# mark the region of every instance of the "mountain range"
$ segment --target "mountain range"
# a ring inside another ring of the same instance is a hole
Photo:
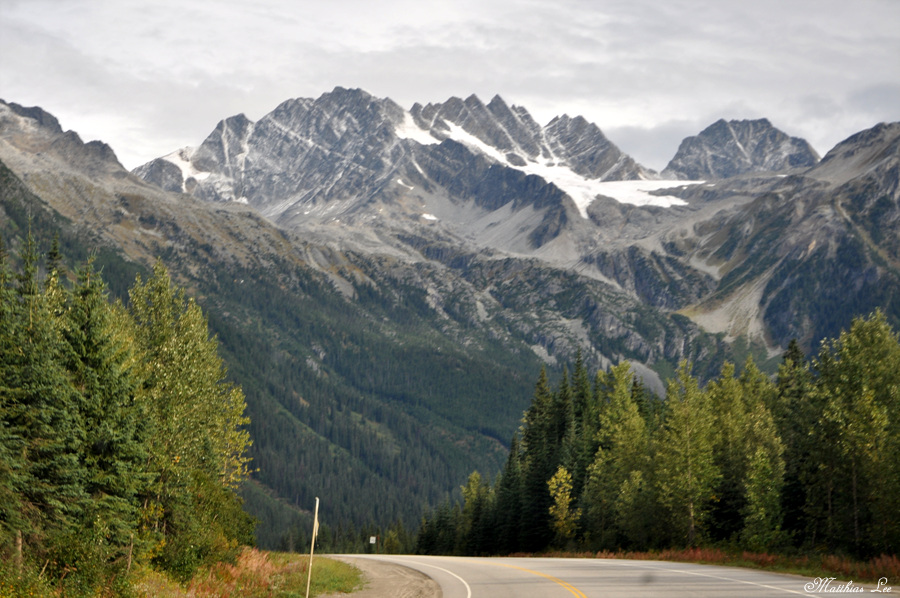
[[[436,503],[473,469],[497,472],[542,364],[556,374],[579,354],[593,368],[629,359],[643,384],[662,393],[664,381],[681,359],[690,359],[700,375],[751,353],[771,366],[793,337],[809,351],[860,315],[879,307],[896,326],[900,318],[900,123],[881,124],[848,138],[820,158],[807,142],[780,131],[767,120],[719,121],[684,142],[661,174],[641,166],[582,117],[559,116],[542,127],[523,109],[495,96],[487,105],[475,96],[406,109],[360,90],[338,88],[315,99],[290,99],[254,123],[242,114],[224,119],[197,148],[183,148],[127,172],[103,142],[84,143],[44,110],[0,102],[0,151],[4,239],[16,248],[30,219],[46,214],[46,234],[61,230],[70,247],[106,247],[109,272],[137,270],[159,257],[205,307],[234,377],[246,390],[258,473],[246,491],[247,505],[261,518],[260,542],[277,545],[316,495],[331,495],[324,512],[335,521],[414,524],[425,505]]]

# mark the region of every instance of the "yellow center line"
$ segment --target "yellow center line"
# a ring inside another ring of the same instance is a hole
[[[545,573],[522,567],[510,564],[497,562],[485,561],[473,561],[479,563],[516,569],[536,575],[547,579],[561,586],[570,592],[574,596],[577,598],[587,598],[585,594],[569,583],[565,581]]]

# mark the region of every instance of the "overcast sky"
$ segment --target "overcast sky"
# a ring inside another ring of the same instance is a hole
[[[242,112],[254,121],[291,97],[316,97],[338,86],[363,89],[379,97],[389,97],[405,107],[476,94],[486,102],[498,93],[509,103],[526,107],[542,125],[558,114],[582,115],[599,126],[611,140],[646,166],[659,170],[670,160],[682,138],[695,134],[718,119],[769,118],[778,129],[808,139],[821,155],[845,137],[879,122],[900,120],[900,0],[469,0],[283,0],[0,0],[0,98],[27,106],[40,105],[85,139],[107,141],[128,169],[186,145],[198,145],[221,119]]]

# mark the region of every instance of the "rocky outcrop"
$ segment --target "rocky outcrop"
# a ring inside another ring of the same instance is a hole
[[[660,175],[664,178],[674,178],[686,180],[711,180],[727,178],[751,172],[780,172],[793,169],[804,169],[814,166],[820,158],[806,140],[789,136],[773,126],[767,119],[732,121],[720,119],[695,136],[683,140],[676,154]]]

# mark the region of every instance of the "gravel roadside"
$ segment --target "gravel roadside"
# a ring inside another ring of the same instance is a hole
[[[353,598],[442,598],[442,592],[440,586],[433,579],[418,571],[398,565],[364,558],[357,558],[346,556],[331,557],[353,565],[362,571],[365,584],[362,589],[349,594],[329,594],[320,598],[336,598],[349,596]]]

